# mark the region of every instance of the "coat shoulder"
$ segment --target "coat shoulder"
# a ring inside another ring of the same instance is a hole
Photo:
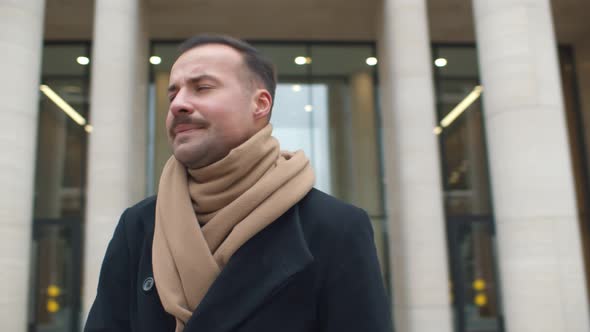
[[[362,209],[348,203],[342,201],[332,196],[314,188],[299,202],[299,214],[303,230],[309,242],[319,242],[324,243],[324,246],[329,243],[336,245],[356,240],[357,236],[363,233],[373,235],[371,223],[367,213]]]
[[[135,216],[139,217],[146,213],[152,213],[152,215],[155,211],[156,203],[157,196],[154,195],[146,198],[142,200],[131,206],[127,209],[129,214]]]
[[[344,229],[358,227],[360,223],[365,223],[368,219],[367,213],[362,209],[334,197],[317,189],[313,188],[299,203],[299,211],[304,220],[312,220],[321,227]]]
[[[146,233],[153,233],[155,216],[156,200],[156,196],[150,196],[135,204],[126,209],[121,219],[127,232],[128,236],[140,236]]]

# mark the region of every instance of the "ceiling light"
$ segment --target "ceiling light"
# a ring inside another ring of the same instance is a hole
[[[441,120],[440,125],[434,129],[434,133],[438,135],[442,132],[443,128],[445,128],[449,126],[474,102],[480,97],[483,91],[483,87],[480,85],[475,86],[471,93],[467,96],[452,110]]]
[[[90,61],[88,57],[82,56],[78,56],[80,57],[77,57],[76,61],[81,65],[88,65]]]
[[[305,106],[304,109],[306,112],[311,112],[313,109],[312,105],[309,105],[309,104]]]
[[[377,58],[375,57],[368,57],[366,60],[367,65],[371,66],[375,66],[378,62]]]
[[[149,60],[151,64],[155,65],[159,65],[162,61],[162,59],[158,56],[151,56]]]
[[[447,59],[443,58],[439,58],[434,61],[435,66],[439,67],[445,67],[448,63]]]
[[[63,111],[73,120],[79,125],[84,127],[84,128],[89,134],[92,130],[92,126],[87,124],[86,119],[82,116],[74,109],[54,91],[50,87],[46,85],[41,85],[40,90]]]
[[[301,85],[297,84],[295,84],[292,86],[292,90],[295,92],[297,92],[301,91],[302,87],[301,89]]]
[[[294,59],[296,60],[294,60],[297,65],[303,65],[307,63],[307,58],[302,56],[299,56]]]

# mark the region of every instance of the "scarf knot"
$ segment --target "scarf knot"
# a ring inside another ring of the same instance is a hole
[[[187,169],[172,156],[167,162],[161,175],[156,206],[156,216],[152,252],[152,260],[154,276],[162,303],[166,311],[176,317],[176,332],[181,332],[210,287],[230,258],[243,244],[279,217],[306,195],[313,186],[314,174],[308,159],[303,152],[280,152],[279,143],[271,134],[273,127],[269,124],[241,145],[235,148],[224,158],[208,166],[198,169]]]

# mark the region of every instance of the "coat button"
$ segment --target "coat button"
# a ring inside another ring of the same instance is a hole
[[[144,280],[142,288],[144,292],[148,292],[153,288],[154,284],[154,279],[151,277],[149,277]]]

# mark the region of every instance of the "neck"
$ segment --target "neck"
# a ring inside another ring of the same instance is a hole
[[[229,204],[257,182],[270,170],[275,166],[279,156],[279,142],[271,135],[273,127],[269,124],[241,145],[235,148],[224,158],[210,165],[197,169],[188,169],[189,179],[189,190],[194,209],[200,223],[206,223],[221,209]]]

